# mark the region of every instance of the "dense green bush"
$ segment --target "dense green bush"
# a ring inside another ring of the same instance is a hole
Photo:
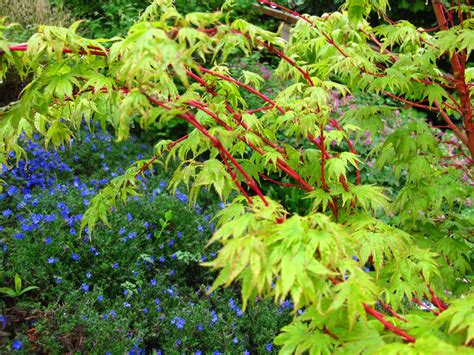
[[[19,167],[2,176],[9,184],[7,191],[0,195],[2,210],[0,214],[0,244],[3,249],[0,260],[4,268],[0,281],[0,285],[8,285],[16,273],[22,276],[23,284],[38,286],[37,290],[13,300],[4,297],[2,307],[6,325],[1,328],[23,342],[24,353],[44,351],[55,353],[68,351],[122,353],[126,351],[160,350],[164,352],[188,351],[263,352],[278,330],[289,320],[290,303],[280,309],[267,301],[258,302],[246,315],[241,310],[237,290],[229,290],[206,296],[214,276],[198,264],[213,258],[217,249],[205,247],[214,226],[210,219],[221,207],[214,201],[206,199],[206,208],[186,205],[188,196],[178,191],[176,197],[167,193],[167,175],[162,173],[148,174],[142,181],[142,195],[131,199],[125,206],[118,207],[110,221],[110,227],[88,239],[87,234],[79,235],[81,216],[95,192],[141,154],[149,146],[137,144],[136,138],[127,143],[113,144],[109,135],[96,128],[96,133],[83,135],[73,145],[74,149],[62,149],[57,152],[44,151],[37,142],[26,143],[29,154],[29,167],[22,162]],[[0,336],[0,342],[7,350],[9,341]]]

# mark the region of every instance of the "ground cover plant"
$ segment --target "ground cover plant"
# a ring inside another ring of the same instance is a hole
[[[35,291],[23,296],[6,297],[3,304],[0,343],[3,349],[20,350],[25,353],[74,351],[112,353],[156,351],[171,352],[266,352],[278,330],[290,319],[291,304],[287,302],[279,308],[264,300],[250,313],[242,313],[238,292],[233,290],[205,295],[212,282],[213,275],[197,264],[215,256],[216,248],[204,248],[213,228],[211,217],[223,207],[205,200],[207,208],[187,205],[187,195],[180,191],[176,197],[167,193],[167,175],[162,173],[147,174],[141,181],[143,197],[132,198],[126,206],[117,209],[110,221],[111,227],[96,234],[92,240],[85,236],[79,237],[81,217],[95,192],[141,155],[140,151],[150,147],[138,144],[136,137],[127,143],[114,144],[110,135],[99,130],[91,134],[85,134],[72,144],[74,148],[48,152],[36,140],[25,142],[28,155],[28,168],[25,172],[26,161],[21,161],[19,167],[2,174],[9,186],[0,197],[2,203],[0,241],[2,266],[1,285],[5,285],[18,274],[26,288],[35,286]]]
[[[472,10],[470,3],[430,2],[439,24],[433,29],[418,29],[406,21],[393,21],[386,16],[387,1],[347,1],[342,11],[321,17],[304,16],[268,0],[259,1],[300,18],[287,44],[279,36],[240,19],[232,21],[221,13],[190,13],[182,17],[169,0],[154,1],[124,38],[91,41],[76,34],[78,23],[67,29],[44,27],[25,44],[13,45],[3,41],[2,72],[12,67],[24,75],[31,72],[35,78],[17,103],[3,113],[0,129],[4,165],[11,162],[10,151],[20,160],[25,154],[18,137],[38,131],[49,145],[67,144],[79,129],[84,114],[103,127],[112,126],[119,141],[128,138],[135,123],[145,129],[178,121],[186,123],[190,130],[174,140],[161,140],[155,144],[153,158],[137,160],[124,174],[111,180],[90,202],[81,222],[82,235],[92,240],[114,219],[112,211],[140,189],[142,176],[155,164],[174,167],[169,186],[172,192],[184,185],[189,189],[189,204],[198,200],[201,190],[212,188],[228,206],[216,215],[216,230],[208,244],[220,246],[215,258],[202,264],[220,271],[209,291],[240,284],[243,310],[251,309],[256,299],[269,298],[280,304],[291,298],[295,316],[274,341],[282,353],[377,352],[471,352],[473,339],[472,314],[474,303],[471,282],[473,220],[472,199],[472,160],[474,145],[471,92]],[[247,70],[238,78],[232,78],[226,59],[239,53],[245,56],[261,50],[278,57],[279,65],[273,74],[291,82],[273,94],[264,93],[265,78]],[[402,104],[430,112],[433,125],[444,130],[434,134],[429,122],[421,117],[400,120],[367,156],[358,154],[361,142],[376,138],[385,127],[384,120],[394,120]],[[331,103],[353,92],[381,95],[393,100],[374,105],[348,107],[341,116]],[[374,186],[362,173],[365,164],[392,171],[391,179]],[[372,28],[364,19],[375,9],[387,23]],[[398,185],[389,204],[385,185]],[[243,92],[254,94],[260,101],[249,101]],[[234,3],[226,1],[224,11]]]

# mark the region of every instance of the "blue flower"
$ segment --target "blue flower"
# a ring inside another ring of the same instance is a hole
[[[50,257],[49,259],[48,257],[48,262],[49,264],[53,264],[57,262],[58,260],[58,258]]]
[[[74,261],[78,261],[80,260],[80,256],[74,252],[73,252],[71,257]]]
[[[183,329],[185,324],[186,323],[184,319],[181,318],[176,316],[176,318],[175,316],[171,322],[171,324],[173,324],[175,325],[177,329]]]
[[[62,282],[62,277],[55,277],[56,284],[57,282],[58,284]]]
[[[87,272],[86,274],[86,278],[90,279],[91,277],[92,276],[90,272]]]
[[[51,244],[52,242],[52,238],[50,237],[48,237],[44,239],[44,243],[47,244]]]
[[[98,301],[101,302],[103,301],[103,295],[99,295],[97,298]]]
[[[13,235],[14,238],[20,240],[24,238],[24,234],[22,233],[17,233]]]
[[[127,219],[128,221],[132,221],[133,220],[133,216],[129,213],[127,213]]]
[[[84,282],[81,286],[82,290],[85,292],[89,292],[89,285],[88,285],[85,283]]]
[[[119,264],[118,263],[114,263],[112,266],[113,269],[117,269],[119,266]]]
[[[2,212],[3,217],[9,217],[12,213],[13,212],[9,209],[5,210]]]
[[[0,315],[0,330],[3,330],[6,326],[7,322],[7,318],[3,315]]]
[[[234,337],[232,341],[233,341],[234,344],[238,344],[238,342],[239,342],[237,337]]]
[[[214,310],[211,311],[212,320],[211,320],[213,324],[217,322],[218,321],[218,317]]]
[[[267,344],[266,343],[265,348],[267,352],[271,352],[273,347],[273,345],[271,344]]]
[[[127,302],[124,302],[123,306],[125,307],[123,308],[130,308],[131,306],[131,304]]]
[[[22,345],[23,345],[21,340],[17,339],[15,339],[12,344],[12,349],[15,350],[20,350],[22,349]]]
[[[112,309],[109,313],[109,314],[112,318],[116,318],[116,312]]]
[[[152,279],[150,283],[151,283],[152,286],[156,286],[157,282],[155,279]]]
[[[200,324],[198,324],[196,328],[197,328],[198,331],[203,331],[203,326]]]

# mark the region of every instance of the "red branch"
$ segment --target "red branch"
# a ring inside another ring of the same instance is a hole
[[[412,300],[417,304],[423,308],[426,309],[431,312],[435,315],[438,316],[439,314],[440,313],[436,311],[430,307],[429,307],[421,302],[420,300],[415,297],[413,297]]]
[[[381,302],[382,307],[384,308],[395,317],[404,322],[407,322],[407,320],[394,311],[392,308],[383,302]]]
[[[247,173],[243,168],[229,152],[225,148],[220,141],[220,140],[210,134],[205,127],[200,124],[195,118],[193,114],[189,113],[185,114],[180,112],[177,116],[183,119],[192,125],[204,135],[208,138],[211,143],[218,149],[220,153],[224,155],[234,166],[243,176],[250,188],[256,193],[266,206],[269,206],[269,204],[265,197],[256,183]],[[165,104],[158,100],[152,97],[145,93],[143,93],[152,104],[162,107],[168,110],[172,109]]]
[[[154,156],[145,164],[140,169],[135,176],[137,176],[145,172],[159,157],[160,156]],[[186,135],[174,141],[169,143],[166,149],[167,151],[172,149],[175,145],[188,138],[189,136],[189,134]]]
[[[386,320],[384,318],[383,314],[380,313],[366,304],[362,304],[366,312],[371,315],[375,318],[381,323],[385,326],[385,328],[398,335],[405,339],[405,341],[413,343],[417,340],[416,339],[395,326]]]

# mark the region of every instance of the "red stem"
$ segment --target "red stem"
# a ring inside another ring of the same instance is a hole
[[[228,170],[228,171],[234,182],[237,186],[241,192],[247,200],[250,206],[251,205],[253,204],[253,201],[246,191],[243,188],[240,183],[237,179],[236,174],[232,169],[228,162],[227,158],[221,153],[220,155],[224,162]]]
[[[209,139],[212,144],[228,159],[243,176],[250,188],[256,193],[266,206],[270,206],[268,202],[256,183],[247,173],[242,167],[229,152],[225,148],[220,141],[220,140],[210,134],[205,127],[200,124],[191,113],[184,114],[180,113],[176,115],[183,119],[192,125],[197,129],[205,136]],[[143,93],[152,104],[162,107],[168,110],[172,109],[165,104],[158,100],[150,96],[145,93]]]
[[[288,183],[284,183],[274,180],[262,173],[259,174],[263,179],[278,185],[286,187],[292,187],[301,188],[301,186],[294,184]]]
[[[362,304],[366,312],[367,313],[371,315],[375,318],[381,323],[385,326],[385,328],[398,335],[405,339],[406,342],[410,342],[412,343],[416,342],[416,339],[395,326],[386,320],[385,320],[383,315],[372,308],[366,304]]]
[[[412,299],[415,303],[431,312],[438,317],[439,313],[430,307],[429,307],[424,304],[418,299],[415,297],[412,298]]]
[[[159,158],[159,156],[155,156],[151,159],[144,165],[142,167],[137,173],[135,176],[137,176],[145,172],[149,167],[152,164]],[[189,137],[189,134],[186,135],[174,141],[169,143],[166,149],[167,150],[168,150],[172,149],[175,145]]]
[[[276,103],[267,96],[254,89],[247,85],[230,77],[216,73],[201,66],[198,68],[203,72],[227,81],[231,82],[235,84],[256,95],[265,101],[269,103],[279,111],[283,114],[286,113],[284,109],[276,105]]]
[[[394,311],[392,308],[383,302],[381,302],[382,307],[384,308],[389,312],[395,317],[404,322],[407,322],[407,320]]]

